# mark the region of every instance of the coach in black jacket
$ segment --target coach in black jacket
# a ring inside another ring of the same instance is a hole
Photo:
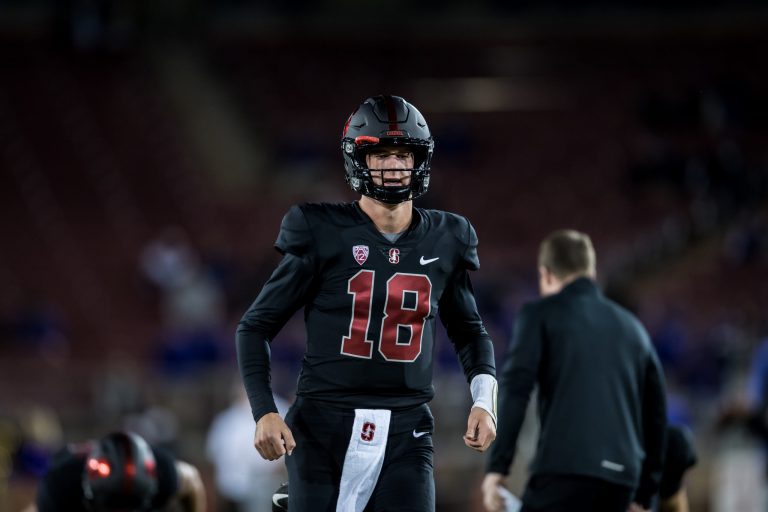
[[[539,415],[541,422],[540,437],[523,499],[523,512],[587,511],[592,512],[621,512],[646,510],[658,489],[663,463],[666,421],[664,384],[661,367],[645,329],[633,315],[605,297],[595,285],[595,253],[588,235],[569,230],[555,232],[542,242],[538,261],[542,299],[525,305],[519,315],[501,377],[497,440],[491,451],[483,487],[484,504],[489,511],[503,510],[503,500],[499,491],[512,463],[518,436],[532,390],[538,384]]]

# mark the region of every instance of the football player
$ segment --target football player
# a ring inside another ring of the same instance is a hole
[[[158,510],[176,502],[186,512],[203,512],[207,509],[205,491],[198,470],[188,463],[177,460],[165,451],[150,447],[143,438],[133,433],[125,432],[114,432],[98,440],[68,445],[54,456],[50,468],[38,486],[36,504],[27,508],[24,512],[138,512]]]
[[[344,204],[303,204],[292,207],[284,217],[275,246],[284,257],[238,325],[237,338],[238,361],[256,424],[254,446],[264,458],[274,460],[285,454],[290,484],[289,508],[293,511],[434,511],[432,417],[426,404],[433,397],[432,374],[436,316],[440,316],[454,345],[470,387],[473,403],[468,415],[464,444],[477,451],[485,451],[495,437],[495,368],[492,344],[478,313],[468,272],[479,269],[476,231],[465,217],[440,211],[415,208],[412,201],[428,191],[434,142],[424,117],[413,105],[397,95],[367,98],[349,117],[343,129],[341,144],[347,183],[362,196],[358,201]],[[277,413],[270,386],[269,344],[292,314],[303,306],[308,339],[295,402],[284,419]]]

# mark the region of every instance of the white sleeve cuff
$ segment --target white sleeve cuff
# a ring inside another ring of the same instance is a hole
[[[470,384],[470,389],[473,402],[473,407],[478,407],[487,411],[491,416],[494,422],[497,423],[497,397],[498,387],[497,380],[492,376],[488,374],[479,374],[474,377]]]

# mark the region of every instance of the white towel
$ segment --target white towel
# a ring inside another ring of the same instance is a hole
[[[521,501],[514,495],[510,491],[503,487],[500,487],[499,490],[505,502],[505,512],[517,512],[521,509],[522,505]]]
[[[362,512],[371,496],[378,480],[383,464],[387,442],[391,411],[387,410],[356,409],[350,442],[346,454],[342,471],[339,496],[337,503],[336,512]]]

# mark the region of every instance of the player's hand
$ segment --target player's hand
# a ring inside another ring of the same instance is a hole
[[[276,460],[285,454],[291,455],[296,444],[291,431],[278,413],[267,413],[259,419],[256,425],[256,429],[254,439],[254,445],[259,454],[265,459],[270,460]]]
[[[467,430],[464,436],[465,445],[480,452],[484,452],[496,438],[496,427],[493,419],[487,411],[478,407],[473,407],[468,418]]]
[[[500,488],[505,486],[504,475],[492,472],[486,474],[481,487],[483,499],[483,505],[488,512],[499,512],[504,510],[506,504],[504,498],[500,492]]]
[[[650,512],[650,510],[644,508],[640,505],[636,503],[631,503],[629,508],[627,512]]]

